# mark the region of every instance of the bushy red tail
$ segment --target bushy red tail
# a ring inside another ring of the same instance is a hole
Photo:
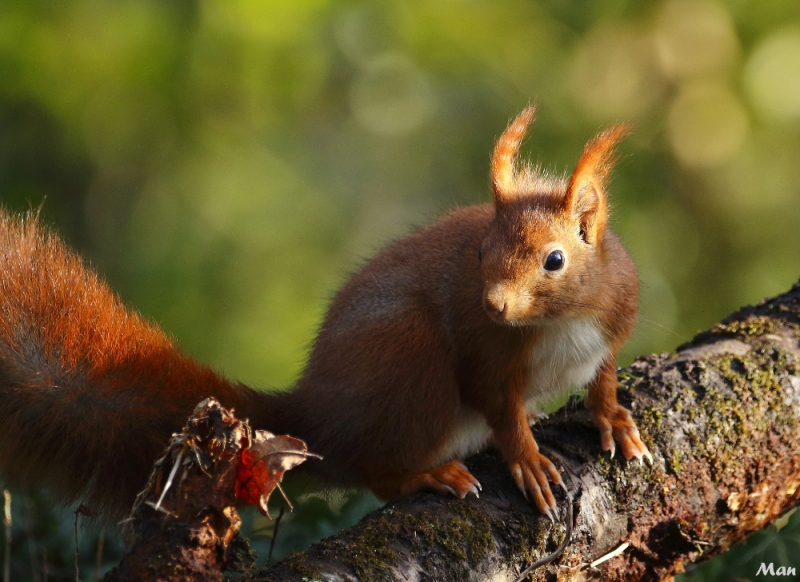
[[[253,390],[232,384],[183,354],[165,333],[126,307],[90,269],[54,235],[39,225],[34,212],[20,218],[0,211],[0,474],[9,483],[16,486],[47,485],[61,501],[83,500],[109,518],[123,515],[145,482],[154,460],[159,456],[173,432],[180,429],[196,404],[211,394],[246,418],[260,401]]]

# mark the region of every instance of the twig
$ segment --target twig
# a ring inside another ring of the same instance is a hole
[[[281,507],[278,517],[276,518],[273,530],[267,562],[267,565],[271,564],[273,552],[274,547],[278,533],[279,526],[282,518],[284,514],[284,509],[285,508]]]
[[[171,470],[166,483],[158,500],[154,507],[157,511],[162,511],[161,504],[167,492],[170,488],[172,484],[178,468],[179,467],[186,449],[186,444],[184,443]],[[199,462],[197,466],[200,466]]]
[[[594,568],[606,561],[607,561],[621,554],[628,548],[630,544],[628,542],[624,542],[614,550],[595,560],[589,564],[589,568]]]
[[[12,533],[11,497],[11,493],[6,489],[4,492],[4,516],[5,538],[4,571],[3,569],[3,582],[10,582],[10,572]]]
[[[99,536],[96,554],[96,560],[94,578],[94,582],[98,582],[100,574],[100,570],[102,565],[102,558],[104,545],[105,531],[105,526],[101,526],[99,533]]]
[[[74,535],[75,551],[74,560],[75,582],[80,582],[79,573],[79,557],[78,540],[79,542],[78,533],[78,520],[80,507],[74,513]]]
[[[75,582],[80,582],[79,571],[79,547],[78,524],[78,519],[80,515],[88,516],[92,516],[93,512],[86,505],[82,504],[75,510],[74,529],[75,551],[74,567],[75,571]]]
[[[32,506],[30,496],[25,495],[24,498],[25,521],[27,541],[30,558],[31,568],[31,576],[32,582],[40,582],[40,574],[37,562],[37,554],[36,537],[33,531]]]
[[[561,544],[553,552],[527,567],[513,582],[521,582],[529,574],[534,570],[549,563],[558,557],[564,551],[571,540],[573,531],[573,496],[565,486],[564,491],[566,492],[567,502],[566,532],[565,537]]]
[[[555,551],[539,560],[525,569],[520,574],[513,582],[520,582],[531,572],[536,569],[549,563],[558,557],[566,548],[571,541],[573,530],[573,495],[567,487],[562,484],[567,500],[567,510],[565,538]],[[578,489],[575,484],[576,480],[568,465],[562,462],[567,478],[571,486],[577,494]]]
[[[286,494],[281,486],[280,482],[276,482],[276,485],[284,500],[287,504],[289,508],[290,511],[293,511],[293,506]]]

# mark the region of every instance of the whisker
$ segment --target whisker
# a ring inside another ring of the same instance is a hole
[[[606,308],[597,305],[577,302],[573,301],[567,301],[558,299],[548,298],[547,303],[560,305],[564,305],[576,307],[580,307],[588,309],[592,309],[598,311],[606,312],[614,314],[622,314],[623,312],[619,310]]]
[[[676,332],[670,328],[659,323],[653,320],[646,318],[641,317],[637,319],[639,322],[647,324],[653,328],[657,328],[662,330],[668,333],[678,339],[684,342],[689,342],[691,338],[688,338]]]
[[[583,308],[619,315],[625,314],[619,310],[611,309],[592,304],[550,298],[547,303]],[[668,327],[648,318],[640,317],[636,320],[641,324],[644,324],[652,329],[657,329],[666,332],[672,336],[684,342],[690,341],[688,338]]]

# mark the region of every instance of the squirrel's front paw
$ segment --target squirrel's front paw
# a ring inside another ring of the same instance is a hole
[[[607,414],[601,413],[593,414],[593,421],[600,430],[601,436],[601,446],[603,451],[610,451],[613,458],[615,451],[615,440],[619,443],[622,453],[626,460],[636,458],[640,460],[644,458],[652,465],[653,459],[647,447],[642,441],[638,430],[629,411],[618,404],[613,411]]]
[[[555,484],[564,486],[560,474],[554,464],[547,458],[537,451],[532,451],[523,458],[509,463],[511,473],[517,485],[527,500],[529,492],[532,495],[534,502],[541,513],[548,516],[551,520],[555,521],[556,510],[557,506],[548,481],[548,477]]]

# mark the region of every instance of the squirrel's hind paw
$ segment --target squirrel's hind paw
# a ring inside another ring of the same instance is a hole
[[[405,495],[422,490],[428,490],[443,494],[451,494],[462,499],[471,493],[479,498],[479,492],[482,488],[480,483],[469,471],[462,461],[455,460],[433,469],[415,474],[405,481],[401,486],[401,494]]]

